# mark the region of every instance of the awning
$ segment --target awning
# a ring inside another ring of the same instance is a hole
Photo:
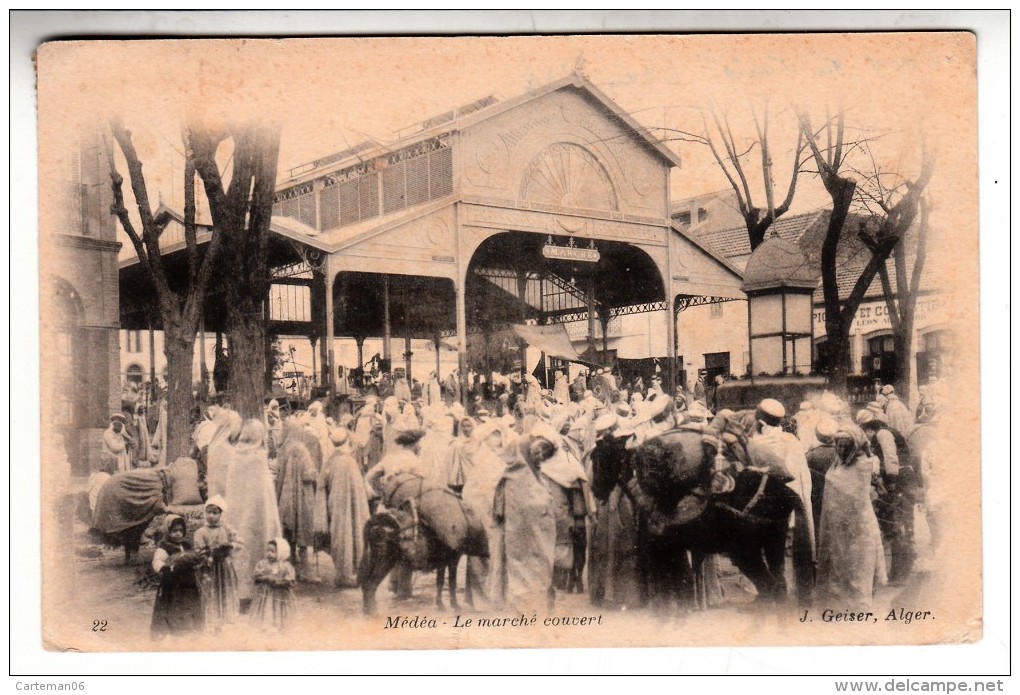
[[[582,359],[573,346],[564,324],[550,324],[548,325],[513,325],[513,331],[530,345],[544,352],[548,356],[568,361],[589,363]]]

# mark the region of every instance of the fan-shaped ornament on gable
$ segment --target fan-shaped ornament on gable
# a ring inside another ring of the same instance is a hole
[[[593,154],[581,146],[570,143],[559,142],[549,146],[533,159],[525,171],[521,187],[521,198],[525,201],[570,208],[613,211],[617,210],[617,198],[614,188],[606,170]]]

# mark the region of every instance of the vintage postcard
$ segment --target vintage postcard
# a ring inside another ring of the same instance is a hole
[[[962,644],[981,640],[983,604],[978,353],[977,43],[970,32],[50,41],[37,49],[42,397],[42,639],[47,651],[103,652]]]

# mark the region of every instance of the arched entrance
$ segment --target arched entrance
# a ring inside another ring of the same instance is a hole
[[[466,292],[465,311],[468,333],[496,336],[497,340],[510,324],[538,324],[587,322],[585,347],[579,351],[586,362],[612,366],[616,357],[608,350],[607,327],[612,319],[623,314],[666,310],[666,291],[658,266],[646,251],[628,243],[570,236],[504,230],[489,236],[478,245],[468,263],[465,282]],[[661,356],[668,355],[668,339],[662,335]],[[522,351],[521,368],[525,367]]]

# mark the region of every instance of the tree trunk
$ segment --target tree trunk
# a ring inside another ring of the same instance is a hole
[[[167,361],[168,378],[167,383],[166,462],[171,463],[179,457],[190,455],[191,442],[190,419],[193,407],[192,380],[192,366],[194,354],[194,331],[189,331],[179,325],[167,322],[164,326],[164,350]]]
[[[849,310],[851,317],[856,311],[856,306],[846,307],[840,300],[837,278],[838,268],[838,246],[857,184],[851,180],[837,178],[825,183],[834,203],[826,235],[821,252],[821,266],[823,293],[826,315],[825,322],[827,339],[832,346],[828,361],[831,388],[842,394],[846,393],[847,378],[851,371],[849,330],[851,321],[844,321],[844,314]]]
[[[832,346],[829,356],[829,388],[837,393],[845,395],[847,391],[847,385],[848,377],[851,371],[851,343],[848,335],[839,334],[828,338]]]
[[[228,386],[234,407],[243,418],[262,418],[264,386],[266,370],[265,331],[261,315],[261,304],[258,300],[259,295],[248,295],[249,299],[238,298],[228,310],[228,333],[230,337],[230,370]]]
[[[909,292],[906,296],[899,298],[900,314],[901,319],[894,336],[896,354],[900,361],[895,385],[896,391],[903,402],[909,405],[916,404],[911,388],[912,376],[916,371],[916,367],[913,350],[917,292]]]

